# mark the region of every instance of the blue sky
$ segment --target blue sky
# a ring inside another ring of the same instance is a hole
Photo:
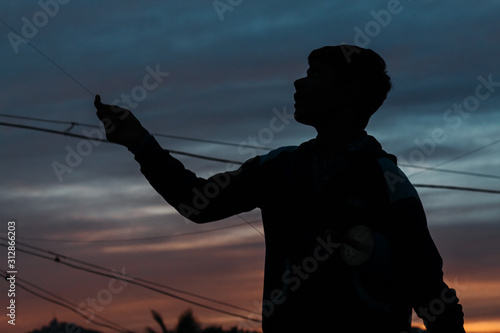
[[[261,135],[275,116],[293,113],[293,81],[305,75],[309,52],[322,46],[348,43],[372,48],[386,60],[394,86],[382,108],[373,117],[366,131],[381,142],[385,150],[396,155],[403,163],[499,176],[500,145],[492,145],[462,158],[455,158],[500,139],[497,125],[500,121],[499,4],[493,1],[276,1],[220,1],[227,6],[216,9],[213,1],[156,1],[140,2],[108,1],[5,1],[0,4],[1,19],[28,38],[30,42],[87,88],[81,87],[28,45],[13,43],[10,29],[0,24],[1,113],[98,125],[90,92],[100,94],[106,104],[128,95],[134,113],[151,132],[246,144],[254,136],[259,144],[274,147],[298,144],[315,136],[314,130],[290,120],[269,139]],[[188,233],[243,223],[238,217],[205,226],[187,224],[148,184],[127,149],[109,144],[90,144],[85,140],[1,126],[1,156],[0,221],[17,220],[18,240],[118,269],[122,267],[141,276],[250,307],[260,300],[263,257],[263,237],[247,225],[209,233],[156,241],[128,243],[77,243],[83,241],[140,238]],[[426,210],[429,226],[445,261],[445,276],[462,296],[470,331],[488,330],[494,321],[499,325],[500,283],[497,266],[500,206],[496,194],[417,188]],[[25,277],[78,303],[99,291],[100,282],[31,257],[19,254]],[[171,321],[187,306],[127,287],[101,314],[138,330],[151,323],[147,302],[172,316]],[[27,305],[19,311],[19,332],[40,326],[55,315],[60,319],[87,324],[75,314],[27,294],[21,294]],[[401,167],[415,184],[449,185],[500,190],[500,180],[431,171]],[[244,149],[163,138],[157,139],[166,148],[242,161],[250,157]],[[228,165],[180,156],[185,165],[202,177],[227,169]],[[205,323],[240,324],[237,320],[194,308]],[[56,175],[53,162],[67,164],[68,151],[84,151],[67,173]],[[67,125],[33,122],[0,117],[0,121],[65,130]],[[259,220],[258,210],[246,215],[249,220]],[[85,128],[75,126],[70,132],[83,135]],[[155,81],[150,72],[164,73]],[[0,327],[8,327],[3,317]]]

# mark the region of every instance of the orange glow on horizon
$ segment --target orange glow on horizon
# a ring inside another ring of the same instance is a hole
[[[466,322],[464,326],[466,332],[469,333],[499,333],[500,331],[500,320],[496,320],[492,321],[482,321],[470,322]]]

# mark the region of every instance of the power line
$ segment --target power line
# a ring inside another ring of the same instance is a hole
[[[203,139],[181,136],[159,133],[151,133],[151,134],[157,136],[176,139],[206,143],[210,143],[231,146],[250,148],[268,150],[274,149],[262,146],[256,146],[213,140]],[[28,120],[51,123],[85,127],[101,129],[101,126],[71,121],[62,121],[36,117],[24,116],[0,113],[0,117]],[[434,167],[429,167],[410,164],[398,164],[398,166],[419,169],[436,171],[437,172],[453,173],[458,174],[489,178],[500,179],[500,176],[477,173],[455,170],[445,169]],[[500,143],[500,139],[493,142],[456,157],[454,159],[446,161],[447,163],[471,154],[495,144]],[[416,175],[416,173],[411,175],[411,176]],[[63,133],[68,133],[67,131]]]
[[[448,163],[459,159],[470,155],[486,148],[496,144],[500,143],[500,139],[499,139],[482,146],[481,146],[470,151],[455,157],[445,162],[446,163]],[[444,164],[443,162],[441,165]]]
[[[413,173],[407,177],[412,177],[422,173],[429,170],[432,170],[438,167],[443,165],[470,155],[493,145],[500,143],[500,139],[499,139],[479,147],[472,150],[440,163],[436,164],[434,167],[423,167],[424,170],[417,172]]]
[[[174,139],[206,143],[237,147],[250,148],[255,149],[266,150],[271,151],[273,148],[257,145],[238,144],[234,143],[217,140],[204,139],[182,136],[161,133],[155,132],[151,132],[151,134],[156,136]],[[8,114],[0,113],[1,118],[2,117],[42,122],[58,124],[64,124],[74,126],[78,126],[101,129],[101,127],[97,125],[70,121],[53,120],[42,118],[25,116],[21,116]]]
[[[55,120],[48,119],[36,117],[24,116],[0,113],[1,117],[17,119],[34,121],[50,123],[59,124],[69,124],[69,125],[73,124],[87,127],[98,128],[99,126],[92,124],[86,124],[67,121]]]
[[[56,239],[47,239],[27,237],[17,237],[17,239],[28,240],[26,241],[45,242],[72,243],[113,243],[130,242],[134,242],[158,240],[174,238],[181,237],[185,237],[218,231],[240,227],[245,226],[249,223],[254,223],[262,221],[260,220],[255,220],[249,222],[231,225],[217,228],[206,230],[202,230],[194,232],[183,233],[177,234],[160,236],[150,237],[137,238],[121,239],[113,239],[91,240],[78,240]]]
[[[260,315],[259,314],[251,310],[194,293],[185,291],[162,284],[127,274],[117,273],[107,268],[94,264],[70,257],[44,249],[21,242],[17,241],[17,244],[40,252],[49,254],[51,257],[20,248],[16,248],[21,252],[48,260],[57,262],[72,268],[77,269],[104,276],[114,278],[152,290],[191,304],[229,315],[235,316],[246,319],[246,317],[240,315],[187,299],[183,297],[169,293],[147,285],[145,284],[153,285],[159,287],[182,294],[197,298],[214,303],[243,311],[248,313]],[[82,265],[94,268],[90,269],[66,262],[64,260],[72,261]],[[98,269],[107,273],[99,272],[94,269]],[[6,247],[6,244],[0,244],[0,246]],[[3,237],[0,237],[1,239],[7,239]],[[136,282],[137,281],[145,282],[144,283]]]
[[[458,174],[471,176],[487,178],[500,179],[500,176],[481,173],[468,172],[464,171],[445,169],[433,167],[427,167],[409,164],[398,164],[398,166],[410,168],[421,169],[425,169],[425,170],[441,172],[448,173]],[[417,174],[418,173],[415,173],[410,176],[413,176]]]
[[[210,298],[190,292],[185,291],[162,284],[151,281],[134,276],[126,274],[119,274],[122,276],[127,277],[131,279],[140,281],[167,289],[173,291],[201,299],[207,300],[218,304],[230,307],[237,308],[243,311],[252,312],[251,310],[245,309],[232,304],[226,303]],[[97,269],[107,272],[115,273],[113,271],[107,268],[101,266],[77,259],[73,258],[57,253],[37,247],[21,242],[17,241],[17,244],[36,250],[40,252],[47,253],[57,258],[59,263],[61,259],[65,259]],[[52,260],[52,257],[43,256],[44,259]]]
[[[214,140],[203,139],[181,136],[158,133],[150,133],[153,135],[163,137],[183,140],[217,144],[230,146],[250,148],[266,150],[271,150],[274,149],[262,146],[254,146]],[[101,127],[97,125],[70,121],[64,121],[47,119],[43,118],[23,116],[0,113],[0,117],[28,120],[51,123],[62,124],[74,126],[79,126],[99,129]],[[455,170],[445,169],[434,167],[428,167],[411,164],[398,164],[398,166],[410,168],[429,170],[439,172],[459,174],[487,178],[500,179],[500,176],[477,173]],[[500,143],[499,139],[482,147],[478,148],[454,158],[453,160],[461,158],[495,144]],[[453,161],[449,160],[446,163]],[[417,174],[415,172],[412,176]]]
[[[265,237],[264,233],[263,233],[259,230],[252,224],[242,216],[239,214],[235,215],[244,221],[250,226],[257,232],[262,236]]]
[[[133,332],[118,324],[111,321],[97,314],[93,315],[110,324],[105,324],[94,320],[85,316],[78,310],[78,306],[65,299],[46,290],[17,276],[16,277],[16,286],[40,298],[52,303],[68,309],[73,312],[96,325],[104,327],[109,328],[118,332],[122,332],[126,333]],[[19,281],[23,281],[27,284],[53,297],[52,298],[42,295],[23,285],[23,283],[19,283]],[[7,279],[8,275],[6,271],[0,269],[0,275],[6,279]]]
[[[168,138],[206,143],[210,143],[235,147],[240,147],[267,150],[272,150],[273,148],[255,145],[248,145],[222,141],[195,138],[154,132],[152,135]],[[60,124],[75,126],[79,126],[99,129],[101,127],[97,125],[65,120],[57,120],[35,117],[21,116],[3,113],[0,113],[0,117],[12,118],[16,119],[29,120],[49,123]],[[471,176],[498,179],[500,179],[500,176],[473,172],[445,169],[435,167],[429,167],[411,164],[405,164],[401,163],[397,166],[418,169],[429,170],[439,172],[452,173]],[[493,145],[500,143],[500,139],[495,141],[449,160],[444,163],[447,163],[469,155]],[[413,176],[419,173],[416,173],[409,176]],[[68,133],[66,130],[64,133]]]
[[[495,190],[476,188],[466,187],[452,186],[442,185],[422,184],[413,184],[414,187],[428,188],[439,189],[454,190],[463,191],[480,192],[485,193],[500,194],[500,190]]]
[[[83,139],[102,142],[109,143],[114,143],[107,140],[99,138],[92,137],[88,137],[84,135],[77,134],[61,131],[44,128],[33,126],[24,125],[0,122],[0,126],[4,126],[31,130],[61,135]],[[196,158],[214,161],[218,162],[236,164],[240,165],[244,163],[239,161],[235,161],[227,159],[211,157],[198,154],[189,153],[170,149],[166,149],[171,153]]]
[[[184,302],[217,312],[231,316],[254,321],[257,322],[261,322],[260,320],[228,311],[217,308],[195,301],[190,300],[184,297],[179,296],[151,286],[132,280],[126,279],[116,274],[110,274],[101,272],[65,262],[58,257],[52,258],[29,251],[22,249],[18,248],[15,250],[48,260],[55,261],[69,267],[105,277],[112,278],[130,283],[170,297]],[[4,244],[0,244],[0,246],[7,246]]]
[[[4,126],[20,128],[45,132],[79,138],[103,142],[113,143],[104,139],[89,137],[82,135],[49,129],[31,126],[15,124],[0,122],[0,126]],[[184,152],[175,150],[167,149],[170,153],[181,155],[218,162],[226,163],[230,163],[242,166],[243,162],[230,160],[228,159],[218,158],[202,155]],[[465,190],[465,188],[457,187],[453,186],[431,185],[426,185],[418,184],[418,186],[414,184],[414,186],[419,187],[438,188],[442,189],[455,190]],[[483,189],[476,188],[474,189],[469,189],[469,191],[489,193],[497,193],[493,190]],[[437,167],[431,167],[436,171],[437,171]],[[410,175],[413,176],[419,173],[417,173]],[[431,168],[421,167],[427,169]],[[445,163],[441,163],[441,165]]]
[[[113,143],[109,141],[104,139],[85,136],[85,135],[76,134],[62,131],[44,128],[33,126],[18,124],[14,124],[10,123],[0,122],[0,125],[10,127],[32,130],[50,133],[55,134],[68,136],[73,137],[90,140],[102,142]]]
[[[59,65],[44,53],[28,40],[25,38],[9,25],[2,19],[0,17],[0,22],[18,36],[35,50],[61,71],[72,80],[89,93],[90,95],[95,96],[95,94],[93,93],[84,85]]]

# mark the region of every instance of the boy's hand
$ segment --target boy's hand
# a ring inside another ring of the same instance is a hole
[[[102,104],[99,95],[96,95],[94,103],[97,110],[96,114],[104,125],[106,132],[106,137],[108,141],[122,145],[128,148],[140,143],[144,137],[148,132],[141,124],[135,116],[129,110],[113,105]]]

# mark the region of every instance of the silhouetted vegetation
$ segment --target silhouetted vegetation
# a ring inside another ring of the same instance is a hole
[[[200,324],[193,314],[192,310],[189,309],[180,315],[176,328],[172,330],[168,330],[162,316],[156,311],[152,310],[151,312],[154,320],[159,328],[153,328],[148,325],[145,329],[145,333],[256,333],[258,332],[240,330],[236,327],[234,327],[229,330],[225,330],[220,326],[212,326],[202,329]],[[48,326],[45,326],[40,329],[33,330],[28,333],[102,333],[101,331],[91,330],[83,328],[71,323],[63,322],[58,322],[57,319],[53,319]]]
[[[177,326],[174,330],[168,330],[161,315],[157,311],[151,310],[154,321],[160,326],[160,331],[150,327],[146,327],[145,332],[150,333],[256,333],[258,332],[239,330],[236,326],[228,330],[224,330],[221,326],[212,326],[202,329],[200,324],[194,316],[192,310],[189,309],[180,315]],[[40,329],[34,330],[28,333],[102,333],[102,332],[83,328],[70,323],[63,322],[59,323],[56,319],[53,319],[48,326],[45,326]],[[425,333],[427,331],[416,328],[412,328],[410,333]]]
[[[255,333],[257,332],[240,330],[236,327],[233,327],[229,330],[225,330],[220,326],[211,326],[204,329],[201,328],[201,325],[196,318],[195,318],[191,309],[189,309],[182,313],[179,318],[176,329],[171,331],[168,331],[165,325],[161,316],[156,311],[152,310],[153,317],[160,327],[162,329],[161,332],[166,333]],[[148,333],[158,333],[161,331],[156,331],[148,326],[146,329]]]
[[[28,333],[101,333],[100,331],[92,330],[83,328],[71,323],[61,322],[60,323],[55,319],[53,319],[48,326],[45,326],[40,329],[36,329]]]

